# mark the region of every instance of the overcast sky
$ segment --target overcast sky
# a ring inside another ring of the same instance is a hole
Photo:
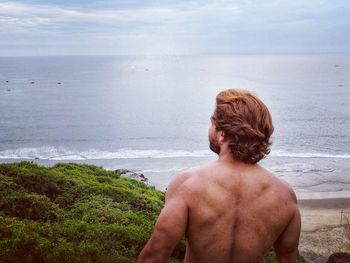
[[[124,1],[100,0],[89,1],[79,0],[58,1],[54,0],[43,1],[39,0],[0,1],[0,56],[17,55],[133,55],[178,54],[235,53],[287,53],[350,52],[350,0],[316,0],[264,1],[260,0],[220,1],[205,1],[136,0]]]

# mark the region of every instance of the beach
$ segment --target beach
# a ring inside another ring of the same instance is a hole
[[[327,199],[327,193],[321,196],[325,196],[320,199],[320,195],[309,196],[309,199],[299,199],[298,202],[301,212],[302,226],[299,249],[301,255],[311,262],[325,262],[329,255],[336,252],[346,252],[350,253],[350,226],[343,218],[341,226],[341,210],[350,212],[350,196],[348,192],[341,192],[336,194],[328,193],[328,197]]]

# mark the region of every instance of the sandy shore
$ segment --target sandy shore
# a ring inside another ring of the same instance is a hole
[[[328,195],[326,199],[319,199],[316,197],[309,199],[301,199],[298,201],[301,212],[302,224],[302,230],[299,249],[301,254],[308,260],[311,262],[325,262],[330,254],[341,251],[350,253],[350,225],[341,225],[341,210],[350,212],[350,197],[344,197],[348,194],[341,193],[343,194],[339,197]]]
[[[341,222],[341,210],[348,211],[350,212],[350,198],[334,198],[330,199],[319,199],[303,200],[299,200],[299,206],[301,211],[302,221],[302,231],[311,231],[324,226],[330,226],[339,225]]]

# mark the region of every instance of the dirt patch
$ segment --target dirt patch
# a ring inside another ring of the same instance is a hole
[[[336,226],[329,226],[321,227],[311,231],[303,231],[301,234],[299,249],[301,255],[311,263],[325,263],[328,257],[332,254],[336,252],[346,252],[350,253],[350,227],[342,226],[338,225]]]

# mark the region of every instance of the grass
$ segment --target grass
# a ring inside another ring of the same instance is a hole
[[[60,163],[50,167],[43,167],[31,162],[19,162],[21,163],[0,164],[0,262],[120,262],[135,262],[136,257],[151,235],[155,221],[164,204],[164,193],[135,180],[124,178],[118,174],[93,165],[70,163]],[[182,241],[177,247],[170,262],[180,262],[184,255],[186,242]],[[277,262],[274,253],[270,252],[266,257],[267,262]]]

